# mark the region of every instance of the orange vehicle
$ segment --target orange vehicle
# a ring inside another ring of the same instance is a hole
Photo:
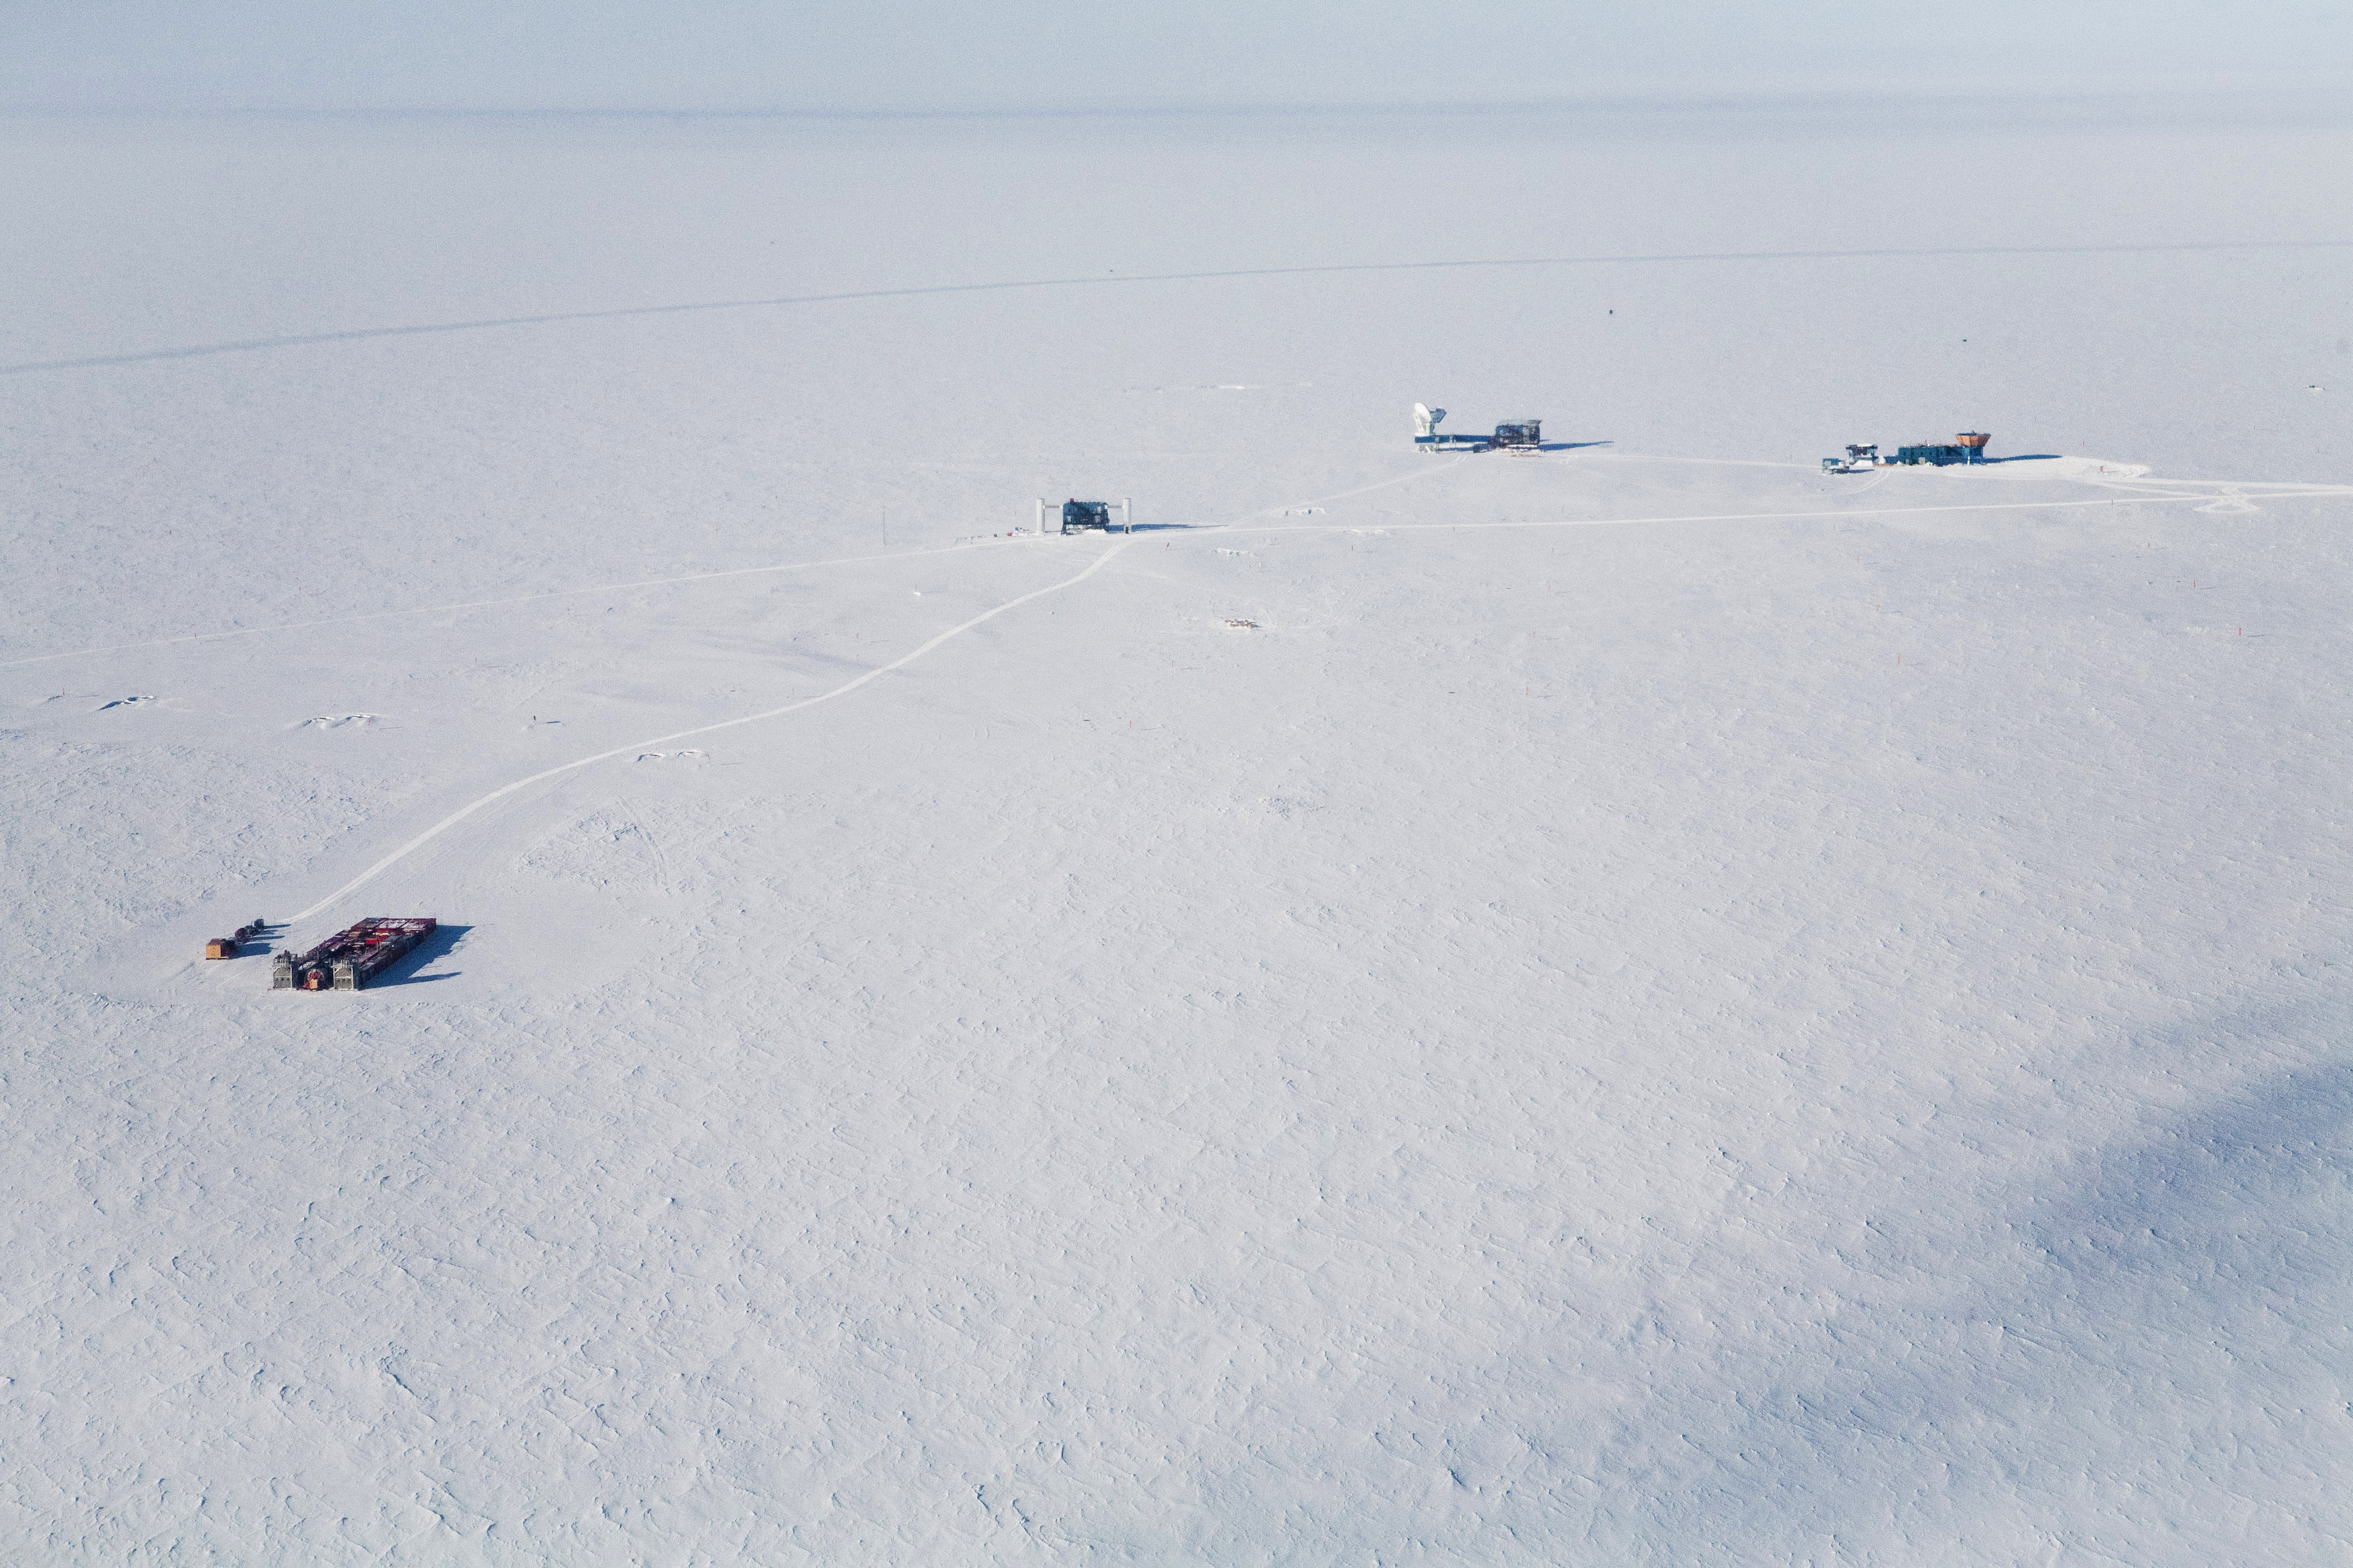
[[[266,922],[258,916],[246,925],[239,928],[230,937],[212,939],[206,944],[205,956],[207,960],[233,958],[239,955],[243,944],[256,937],[264,930]]]

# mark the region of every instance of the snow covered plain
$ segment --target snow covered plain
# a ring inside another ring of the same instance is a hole
[[[0,1546],[19,1562],[2343,1562],[2353,1540],[2345,785],[2353,753],[2348,254],[2353,206],[2353,136],[2328,123],[1864,124],[1628,120],[890,125],[13,124],[0,361],[0,995],[9,1208],[0,1276]],[[438,914],[449,931],[393,984],[353,996],[270,994],[265,958],[195,963],[204,937],[296,913],[301,945],[365,912]],[[1978,470],[1820,475],[1822,453],[1978,426],[2012,460]],[[1467,427],[1537,415],[1563,450],[1428,458],[1405,438],[1416,397]],[[1134,495],[1134,537],[1012,539],[1038,495]],[[1060,285],[635,315],[640,307],[1058,278]],[[1665,256],[1715,259],[1273,274],[1411,260]],[[450,328],[215,353],[178,350],[393,327]]]

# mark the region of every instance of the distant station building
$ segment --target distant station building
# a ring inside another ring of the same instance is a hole
[[[1952,444],[1925,444],[1899,447],[1894,461],[1899,465],[1912,466],[1922,465],[1942,466],[1982,462],[1984,449],[1990,438],[1988,434],[1970,432],[1957,435]]]
[[[1069,499],[1060,507],[1058,526],[1049,530],[1050,504],[1041,498],[1037,501],[1037,531],[1042,534],[1050,531],[1065,534],[1093,530],[1133,532],[1132,500],[1125,497],[1116,503],[1117,518],[1113,517],[1114,502]]]
[[[1981,432],[1963,432],[1948,444],[1926,444],[1900,447],[1892,458],[1881,457],[1876,445],[1849,444],[1844,459],[1831,457],[1821,460],[1824,472],[1849,473],[1886,466],[1939,466],[1982,463],[1990,435]]]
[[[1441,433],[1437,428],[1446,416],[1446,410],[1417,403],[1413,408],[1416,447],[1427,451],[1466,448],[1475,452],[1495,450],[1537,451],[1542,447],[1542,421],[1533,419],[1499,424],[1490,435],[1457,435]]]

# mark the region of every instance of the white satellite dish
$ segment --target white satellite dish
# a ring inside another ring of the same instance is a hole
[[[1414,406],[1417,440],[1430,441],[1435,434],[1435,427],[1445,416],[1446,412],[1443,408],[1433,410],[1418,402]]]

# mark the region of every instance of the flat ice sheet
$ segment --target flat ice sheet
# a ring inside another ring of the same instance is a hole
[[[0,900],[8,1226],[0,1262],[0,1540],[19,1561],[2333,1562],[2351,1533],[2346,1013],[2348,553],[2342,252],[2274,244],[2346,237],[2345,135],[2309,128],[1769,138],[1105,131],[91,128],[15,127],[11,267],[29,282],[0,356]],[[264,914],[301,946],[365,913],[438,915],[446,931],[383,987],[343,997],[269,994],[266,958],[200,962],[202,940]],[[261,339],[719,300],[1060,278],[1044,287],[551,321],[178,354]],[[1552,451],[1431,458],[1408,441],[1413,400],[1448,405],[1450,429],[1542,416]],[[1940,254],[1266,275],[1262,269],[1445,258],[1937,250]],[[1820,474],[1844,442],[1942,439],[1993,428],[1989,467]],[[1134,535],[1020,538],[1039,498],[1134,496]],[[1124,270],[1261,275],[1096,285]]]

